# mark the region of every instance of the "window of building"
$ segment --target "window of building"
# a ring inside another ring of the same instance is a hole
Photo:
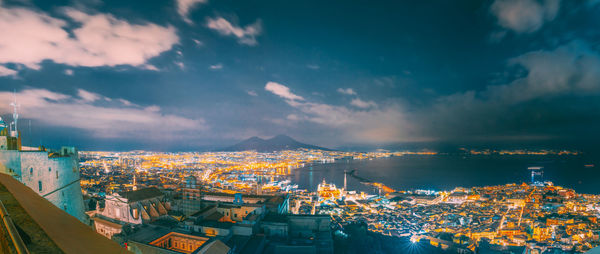
[[[42,192],[42,181],[38,181],[38,184],[39,192]]]
[[[48,171],[51,172],[51,167],[50,168],[49,166]]]
[[[58,171],[54,171],[56,172],[56,179],[58,179]]]
[[[30,167],[30,175],[34,174],[33,173],[33,169],[34,168]]]

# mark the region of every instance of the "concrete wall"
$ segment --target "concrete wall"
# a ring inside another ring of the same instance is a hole
[[[114,234],[118,234],[121,233],[122,229],[123,228],[116,228],[105,225],[105,224],[94,221],[94,225],[97,233],[101,234],[109,239],[111,239]]]
[[[302,238],[306,238],[315,236],[321,232],[330,232],[330,216],[325,216],[305,215],[307,216],[299,215],[288,215],[289,223],[289,233],[290,237],[295,238],[297,237]]]
[[[253,233],[253,227],[250,225],[235,225],[231,228],[233,229],[233,234],[236,235],[251,236]]]
[[[326,232],[330,230],[330,223],[331,219],[327,216],[311,216],[293,215],[288,216],[289,220],[289,230],[293,237],[300,235],[301,237],[305,237],[312,232]]]
[[[283,238],[288,238],[288,224],[286,223],[272,222],[263,222],[265,223],[261,223],[261,226],[262,230],[266,236],[270,237]]]

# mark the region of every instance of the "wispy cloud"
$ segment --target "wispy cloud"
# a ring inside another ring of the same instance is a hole
[[[188,134],[201,130],[205,130],[207,127],[203,119],[191,119],[170,114],[163,113],[160,107],[154,105],[143,107],[122,99],[107,97],[81,89],[78,90],[77,96],[54,92],[46,89],[26,89],[17,93],[21,114],[24,118],[33,119],[51,126],[76,128],[89,131],[90,135],[100,138],[129,138],[133,137],[149,139],[158,138],[164,135],[174,138],[179,137],[183,132]],[[14,97],[12,92],[0,92],[0,101],[10,101]],[[0,107],[0,114],[9,113],[7,107]]]
[[[371,101],[364,101],[358,98],[356,98],[351,101],[351,105],[356,106],[356,107],[365,109],[367,108],[376,107],[377,105],[375,102]]]
[[[517,33],[529,33],[537,31],[542,27],[544,23],[553,20],[556,16],[560,7],[560,0],[495,0],[490,9],[491,13],[496,16],[498,24],[502,27],[513,31]]]
[[[201,41],[197,39],[192,39],[192,40],[197,47],[201,47],[204,46],[204,43]]]
[[[116,100],[120,101],[119,102],[126,106],[132,106],[135,105],[131,102],[127,100],[120,98]]]
[[[406,141],[412,139],[408,135],[412,127],[401,108],[397,103],[390,103],[381,108],[373,107],[362,108],[358,110],[342,106],[333,105],[308,101],[303,98],[301,100],[297,99],[299,96],[291,92],[289,88],[281,84],[270,82],[265,86],[265,90],[269,91],[285,99],[286,103],[300,112],[287,115],[286,119],[290,121],[306,121],[318,124],[325,127],[333,129],[345,138],[356,142],[371,143],[380,143]],[[364,103],[371,105],[368,101]]]
[[[313,70],[317,70],[320,69],[320,66],[315,64],[307,64],[306,67]]]
[[[185,64],[181,61],[175,61],[175,65],[176,65],[180,68],[178,69],[185,70]]]
[[[0,38],[0,63],[10,63],[21,64],[33,69],[39,69],[42,61],[49,60],[62,64],[74,66],[86,66],[91,67],[104,66],[130,65],[144,68],[148,65],[147,60],[156,56],[163,52],[171,49],[179,40],[174,27],[169,26],[165,27],[150,23],[144,24],[132,24],[108,14],[88,14],[78,10],[68,8],[63,11],[66,16],[81,26],[69,31],[65,29],[68,21],[53,17],[47,14],[23,8],[10,8],[0,7],[0,30],[4,32]]]
[[[0,76],[11,76],[15,77],[16,76],[18,72],[15,70],[7,68],[4,66],[0,65]]]
[[[223,68],[223,64],[219,63],[217,64],[211,65],[210,64],[209,69],[214,70],[221,70]]]
[[[283,85],[276,82],[268,82],[265,87],[265,90],[269,91],[278,96],[291,101],[302,101],[305,99],[304,98],[291,92],[289,88],[288,87]]]
[[[207,18],[207,27],[216,31],[220,34],[226,36],[232,36],[237,38],[238,43],[247,45],[254,46],[258,44],[256,37],[261,34],[262,30],[262,24],[260,20],[258,20],[254,23],[243,27],[243,28],[232,23],[222,17],[217,17],[215,18]]]
[[[349,95],[356,95],[357,93],[351,88],[338,88],[337,91],[338,92],[342,94]]]
[[[193,22],[189,17],[189,13],[192,9],[198,5],[207,3],[209,1],[207,0],[177,0],[177,10],[179,14],[183,19],[183,20],[189,24],[192,24]]]
[[[78,96],[85,102],[93,102],[98,100],[102,98],[99,94],[94,93],[81,89],[79,89],[78,92]]]
[[[251,96],[254,96],[255,97],[259,95],[255,92],[257,91],[250,90],[246,92],[248,93],[247,94]]]

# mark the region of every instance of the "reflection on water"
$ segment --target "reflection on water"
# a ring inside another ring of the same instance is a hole
[[[314,178],[313,174],[313,170],[312,165],[309,169],[309,181],[310,181],[309,185],[312,186],[313,186]]]
[[[530,178],[530,172],[526,169],[531,166],[544,166],[544,179],[565,187],[573,188],[579,193],[600,193],[600,189],[596,187],[600,181],[600,171],[594,167],[590,168],[585,166],[591,164],[599,165],[598,158],[594,158],[547,156],[460,156],[438,155],[436,156],[408,156],[370,160],[346,160],[328,164],[318,164],[303,168],[294,170],[293,179],[301,189],[316,190],[317,186],[323,179],[340,187],[344,185],[344,171],[356,170],[355,174],[373,181],[380,182],[398,190],[415,189],[426,189],[447,190],[459,186],[467,187],[527,182]],[[373,188],[362,184],[352,177],[347,177],[347,189],[375,193]]]

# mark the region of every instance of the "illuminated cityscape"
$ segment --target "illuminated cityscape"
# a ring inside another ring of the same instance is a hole
[[[0,0],[0,253],[139,254],[600,254],[600,0],[557,0],[365,1],[361,0],[297,1],[265,0],[250,1],[196,0],[149,1],[135,0]]]
[[[82,185],[85,193],[99,199],[107,193],[154,187],[172,191],[183,196],[172,195],[171,208],[176,210],[186,202],[185,183],[191,176],[203,190],[197,192],[200,201],[208,196],[222,193],[232,196],[230,203],[235,203],[234,196],[239,193],[241,199],[258,195],[285,195],[286,213],[302,215],[327,215],[331,220],[331,231],[343,234],[344,226],[365,222],[369,232],[390,236],[409,238],[417,244],[427,244],[444,250],[473,253],[485,243],[489,249],[529,251],[533,253],[555,250],[583,252],[600,244],[598,237],[600,229],[597,219],[600,215],[600,195],[579,194],[572,190],[541,181],[515,184],[466,188],[460,187],[446,191],[424,190],[394,190],[380,183],[362,182],[378,187],[379,193],[365,193],[338,187],[323,180],[313,192],[301,189],[289,179],[291,172],[312,164],[325,164],[344,159],[361,160],[399,156],[437,156],[435,152],[376,152],[368,153],[310,150],[309,149],[268,153],[244,152],[169,153],[143,152],[81,152],[82,162]],[[502,151],[504,155],[521,154],[552,154],[571,157],[576,151]],[[538,167],[530,170],[543,170]]]

